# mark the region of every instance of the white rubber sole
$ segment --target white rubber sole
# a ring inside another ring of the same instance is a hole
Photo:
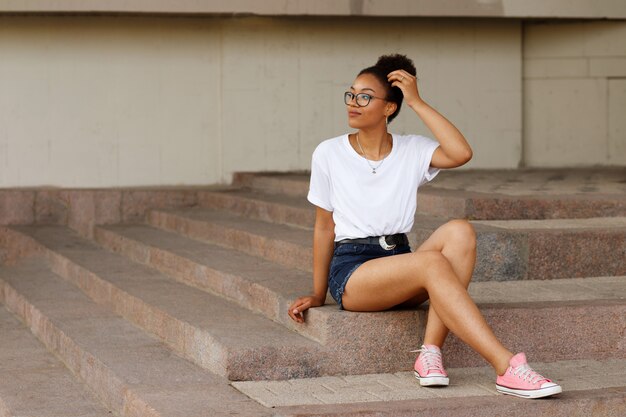
[[[424,378],[420,377],[417,371],[414,371],[415,378],[418,379],[421,386],[448,386],[449,384],[449,378],[447,377],[440,376],[436,376]]]
[[[558,394],[562,392],[561,386],[557,385],[540,389],[534,390],[519,390],[506,387],[502,386],[496,384],[496,388],[498,392],[503,394],[517,396],[517,397],[534,399],[546,397]]]

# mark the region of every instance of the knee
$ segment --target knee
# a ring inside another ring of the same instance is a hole
[[[420,257],[419,262],[419,268],[423,270],[425,273],[426,278],[435,278],[448,275],[444,271],[453,269],[448,259],[439,251],[433,251],[424,251],[414,252],[414,254]]]
[[[452,243],[459,246],[468,251],[474,251],[476,248],[476,234],[473,226],[469,221],[462,219],[455,219],[457,220],[452,220],[445,224],[448,231],[449,238],[448,242]]]

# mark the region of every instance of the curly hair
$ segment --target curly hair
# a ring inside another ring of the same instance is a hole
[[[387,118],[389,123],[397,116],[400,111],[403,99],[403,94],[399,87],[392,87],[387,77],[390,72],[401,69],[405,70],[411,75],[416,76],[416,69],[412,60],[405,55],[399,54],[392,54],[388,55],[381,55],[375,65],[361,70],[358,75],[366,74],[370,74],[376,77],[386,89],[386,100],[397,104],[397,110]]]

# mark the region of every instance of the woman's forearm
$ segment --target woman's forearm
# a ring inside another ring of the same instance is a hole
[[[432,107],[422,100],[410,104],[410,106],[421,119],[427,127],[431,130],[438,141],[443,152],[451,159],[457,161],[468,161],[472,156],[472,149],[460,131],[449,121]]]
[[[417,79],[415,75],[409,73],[405,70],[396,70],[388,74],[388,80],[393,87],[397,87],[402,91],[406,104],[411,107],[433,133],[440,145],[441,150],[445,155],[449,161],[458,166],[468,161],[472,156],[472,150],[465,138],[455,126],[442,115],[424,101],[420,96],[417,85]]]
[[[335,236],[334,231],[316,228],[314,230],[313,255],[313,269],[314,295],[322,301],[322,304],[325,301],[328,287],[328,276],[331,262],[334,250],[334,240]]]

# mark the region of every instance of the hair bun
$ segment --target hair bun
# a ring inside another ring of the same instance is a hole
[[[399,54],[391,54],[389,55],[383,55],[379,57],[377,62],[376,62],[375,66],[383,70],[385,74],[387,74],[393,71],[401,69],[407,71],[410,75],[416,76],[416,69],[414,64],[412,60],[405,55]]]

